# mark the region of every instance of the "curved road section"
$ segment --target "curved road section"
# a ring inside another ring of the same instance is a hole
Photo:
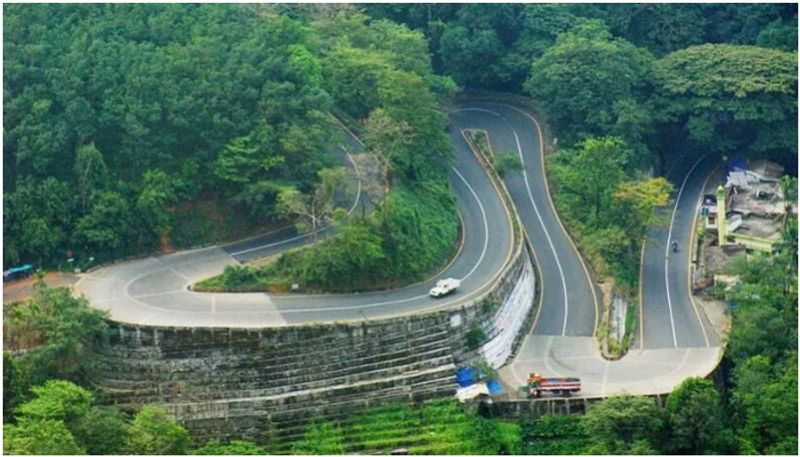
[[[237,327],[266,327],[310,323],[370,319],[417,313],[441,307],[452,306],[475,298],[489,289],[512,254],[512,232],[510,219],[490,179],[459,133],[464,126],[457,117],[451,122],[449,134],[454,146],[456,161],[450,172],[450,182],[455,192],[463,223],[463,244],[457,255],[444,271],[427,281],[400,289],[350,295],[275,295],[263,293],[199,293],[188,290],[190,284],[221,273],[225,266],[255,257],[269,255],[305,243],[307,239],[288,230],[277,232],[225,247],[213,247],[126,262],[102,268],[83,276],[75,287],[77,292],[87,295],[95,307],[109,310],[113,320],[131,323],[169,326]],[[428,292],[435,282],[444,276],[462,279],[462,285],[455,294],[439,300],[428,297]],[[352,138],[346,146],[354,149],[360,146]]]
[[[90,298],[92,305],[110,311],[112,319],[130,323],[169,326],[236,327],[263,327],[379,318],[418,313],[465,302],[487,292],[512,256],[513,235],[509,215],[486,173],[461,136],[462,129],[486,129],[494,152],[514,154],[526,165],[524,171],[507,177],[506,184],[533,250],[543,283],[533,330],[527,336],[514,360],[499,371],[502,380],[511,387],[523,385],[529,371],[538,371],[549,376],[577,376],[583,379],[583,396],[603,396],[624,392],[646,394],[667,392],[688,376],[705,376],[716,366],[719,355],[716,340],[706,334],[688,287],[688,246],[702,181],[710,165],[689,160],[674,167],[673,180],[683,180],[676,198],[672,228],[652,235],[644,257],[644,332],[638,346],[619,362],[608,362],[600,356],[594,337],[598,319],[598,295],[586,268],[555,213],[545,177],[541,133],[535,119],[522,108],[488,101],[462,102],[451,111],[449,133],[457,159],[449,174],[462,217],[463,246],[450,264],[433,279],[401,289],[350,295],[307,296],[299,295],[196,293],[187,289],[191,283],[221,273],[225,266],[279,252],[309,240],[287,229],[222,247],[212,247],[111,265],[84,275],[75,288]],[[444,300],[431,299],[426,292],[442,277],[462,278],[462,288]],[[664,248],[664,239],[677,239],[684,248],[671,258]],[[345,150],[360,151],[358,140],[350,136],[342,146]]]

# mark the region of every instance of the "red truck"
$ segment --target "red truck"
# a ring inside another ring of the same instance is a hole
[[[538,372],[529,373],[526,389],[528,398],[537,398],[541,397],[542,392],[551,392],[557,395],[570,396],[574,392],[579,392],[581,388],[581,382],[579,378],[567,377],[561,378],[557,377],[549,378],[542,377]]]

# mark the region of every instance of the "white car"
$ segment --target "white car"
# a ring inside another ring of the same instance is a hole
[[[452,278],[446,278],[438,281],[434,287],[430,290],[429,295],[436,298],[444,296],[454,291],[459,287],[461,283],[459,280]]]

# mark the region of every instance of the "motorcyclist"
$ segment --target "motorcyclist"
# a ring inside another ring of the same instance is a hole
[[[678,246],[677,241],[672,241],[672,244],[671,244],[673,252],[677,252],[678,250]]]

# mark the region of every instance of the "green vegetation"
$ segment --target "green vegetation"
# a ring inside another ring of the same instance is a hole
[[[206,237],[228,224],[205,225],[209,233],[181,233],[175,219],[201,217],[196,208],[213,210],[213,218],[236,218],[254,228],[274,220],[274,202],[279,188],[292,187],[305,191],[314,184],[317,171],[330,162],[326,147],[334,133],[327,113],[333,102],[320,85],[308,26],[277,13],[273,7],[224,5],[16,5],[4,13],[4,90],[7,113],[4,126],[5,265],[26,262],[55,267],[69,249],[79,258],[92,256],[101,261],[156,249],[162,244],[169,245],[171,237],[189,242],[214,241]],[[218,212],[205,202],[225,199],[225,209]]]
[[[92,355],[93,347],[104,343],[108,336],[108,325],[105,320],[106,313],[89,307],[86,299],[73,297],[67,288],[47,288],[41,280],[34,287],[34,294],[29,302],[4,304],[4,346],[5,350],[20,351],[20,355],[14,359],[8,378],[3,381],[12,385],[12,399],[19,395],[26,396],[29,388],[42,383],[49,379],[64,379],[83,385],[90,385],[94,377],[96,360]],[[3,404],[7,411],[15,406],[13,402]]]
[[[141,253],[238,237],[288,221],[307,231],[331,222],[338,230],[310,248],[290,252],[262,268],[232,268],[203,285],[208,289],[248,290],[285,289],[295,282],[310,290],[360,290],[416,280],[443,266],[453,251],[459,224],[446,174],[450,153],[441,104],[460,87],[522,91],[535,97],[553,131],[548,168],[559,213],[598,273],[612,278],[623,293],[636,290],[640,243],[648,227],[660,224],[657,208],[668,203],[672,186],[658,176],[682,153],[727,155],[736,152],[775,159],[793,170],[797,163],[797,6],[792,4],[642,4],[616,5],[560,4],[180,5],[8,5],[4,10],[4,265],[27,263],[55,269],[71,249],[83,265],[90,255],[100,262]],[[755,255],[730,270],[743,280],[737,287],[716,292],[732,305],[733,324],[718,384],[691,378],[670,395],[663,409],[647,398],[617,397],[593,405],[584,417],[549,417],[512,423],[478,417],[450,400],[382,407],[339,421],[312,421],[303,440],[275,445],[296,453],[385,452],[402,446],[417,454],[747,453],[796,454],[797,445],[797,219],[788,218],[777,255]],[[146,406],[134,416],[94,401],[94,347],[107,339],[105,316],[65,290],[38,286],[31,303],[4,305],[4,452],[23,454],[137,453],[256,454],[264,451],[253,443],[212,441],[198,449],[165,411]],[[347,183],[329,151],[341,140],[329,111],[360,132],[368,151],[381,165],[389,191],[373,212],[344,218],[330,197]],[[518,169],[513,154],[493,158],[499,174]],[[781,184],[796,201],[797,181],[790,178]],[[485,338],[478,327],[467,335],[473,345]]]
[[[731,383],[728,401],[730,417],[743,451],[774,454],[797,452],[797,316],[798,308],[796,251],[786,249],[777,256],[756,255],[750,258],[744,263],[733,267],[732,272],[740,275],[742,283],[727,292],[727,301],[736,305],[733,311],[733,320],[726,358],[732,366]],[[797,239],[796,222],[786,224],[794,228],[792,238]]]
[[[765,156],[789,164],[797,161],[797,54],[752,46],[716,45],[706,44],[677,51],[656,62],[654,76],[656,87],[654,112],[658,121],[675,124],[688,132],[689,140],[697,142],[705,149],[719,152],[745,151],[752,155]]]
[[[129,421],[118,408],[94,404],[92,393],[67,381],[51,380],[42,385],[32,388],[33,398],[15,409],[13,423],[5,422],[3,433],[3,452],[14,454],[158,454],[186,454],[191,443],[187,431],[180,426],[159,407],[146,406]]]
[[[524,86],[526,91],[539,101],[561,142],[573,142],[587,136],[617,136],[623,138],[636,156],[626,157],[640,164],[647,151],[642,138],[649,129],[650,116],[644,105],[645,98],[652,71],[652,56],[647,52],[622,39],[613,38],[602,23],[590,22],[561,35],[553,46],[547,49],[541,57],[533,61],[529,77]]]
[[[640,251],[640,243],[647,229],[658,222],[654,209],[667,204],[672,185],[663,178],[642,178],[633,181],[626,178],[626,169],[632,152],[620,138],[590,138],[578,144],[577,150],[567,149],[549,158],[555,199],[560,215],[582,246],[595,268],[600,274],[613,276],[624,290],[633,291],[637,283]]]
[[[307,425],[304,438],[292,444],[292,451],[298,454],[387,453],[395,449],[406,448],[410,454],[514,454],[520,453],[519,427],[513,423],[486,419],[464,411],[463,406],[451,399],[431,401],[420,406],[399,404],[371,409],[341,420],[314,421]]]
[[[319,21],[315,26],[331,37],[352,36],[357,38],[330,38],[330,53],[322,61],[322,69],[328,89],[347,118],[363,119],[365,130],[364,141],[369,152],[376,155],[386,166],[392,188],[372,214],[353,217],[348,220],[332,217],[332,206],[325,207],[329,192],[316,191],[311,198],[305,198],[295,191],[282,191],[278,198],[278,212],[286,216],[299,216],[300,228],[309,231],[335,219],[338,233],[312,247],[289,252],[263,268],[231,267],[221,276],[198,284],[195,290],[288,290],[291,284],[299,284],[302,290],[352,291],[389,287],[412,282],[423,278],[445,265],[454,252],[458,233],[458,219],[453,196],[446,178],[445,165],[450,156],[450,144],[445,134],[445,118],[437,106],[435,81],[441,81],[433,75],[421,35],[387,22],[366,23],[366,16],[342,16],[326,21]],[[365,89],[358,82],[364,80],[370,91],[357,97],[351,91]],[[321,171],[322,190],[329,180]]]
[[[511,153],[502,153],[497,155],[494,161],[494,166],[495,170],[500,177],[503,177],[512,172],[521,171],[523,170],[523,164],[515,154]]]
[[[789,4],[667,4],[636,3],[632,4],[512,4],[495,5],[475,4],[370,4],[363,7],[372,17],[390,19],[423,31],[429,40],[435,71],[450,75],[462,86],[518,91],[529,74],[530,64],[555,43],[559,35],[591,22],[604,24],[613,36],[627,41],[659,57],[687,47],[703,43],[729,43],[739,45],[755,45],[787,51],[796,51],[797,6]]]

